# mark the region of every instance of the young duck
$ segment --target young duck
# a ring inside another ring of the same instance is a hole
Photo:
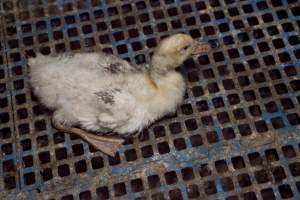
[[[28,62],[30,69],[30,81],[34,92],[43,104],[54,111],[52,120],[54,127],[62,131],[77,134],[98,149],[109,155],[114,156],[119,146],[125,141],[121,138],[109,137],[104,133],[116,133],[120,136],[129,136],[140,131],[151,123],[167,114],[175,111],[178,105],[182,102],[185,90],[185,84],[182,76],[174,70],[192,55],[208,51],[211,48],[209,44],[201,43],[194,40],[188,35],[184,34],[175,34],[161,41],[155,50],[150,63],[148,64],[135,66],[131,65],[126,61],[115,56],[102,53],[78,53],[72,56],[65,55],[57,57],[44,56],[39,54],[34,58],[30,58]],[[105,134],[101,136],[89,133],[87,131]],[[81,128],[74,128],[77,126]]]

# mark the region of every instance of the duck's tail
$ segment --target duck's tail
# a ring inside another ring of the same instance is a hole
[[[39,53],[38,54],[37,52],[36,57],[32,57],[28,59],[28,64],[31,69],[42,66],[43,65],[48,62],[49,62],[49,56],[45,56]]]
[[[45,56],[41,54],[37,54],[36,57],[28,59],[29,73],[29,82],[32,90],[34,94],[38,97],[42,104],[51,109],[55,109],[57,105],[56,100],[57,102],[56,94],[57,96],[56,87],[57,83],[56,85],[55,74],[54,76],[55,70],[52,70],[49,66],[49,64],[53,62],[53,57],[49,56]]]

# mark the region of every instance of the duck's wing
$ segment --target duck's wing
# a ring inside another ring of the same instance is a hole
[[[110,54],[100,54],[100,60],[105,61],[102,66],[101,64],[100,66],[106,74],[115,74],[113,75],[128,73],[138,72],[146,69],[147,66],[145,65],[134,65],[130,64],[127,60],[122,59],[114,55]]]
[[[127,91],[123,89],[119,88],[111,88],[104,90],[100,90],[94,93],[97,104],[97,108],[99,111],[98,120],[99,126],[107,129],[114,130],[122,126],[128,122],[131,118],[136,105],[136,100],[134,96]]]

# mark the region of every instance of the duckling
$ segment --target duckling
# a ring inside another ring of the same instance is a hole
[[[175,68],[182,64],[185,60],[193,55],[206,52],[210,49],[210,45],[193,40],[191,36],[184,34],[175,34],[162,40],[155,49],[150,63],[141,65],[132,65],[125,60],[112,55],[97,52],[91,53],[77,53],[73,55],[63,55],[55,57],[46,56],[39,54],[34,58],[30,58],[28,62],[30,69],[30,82],[34,93],[45,106],[54,111],[52,121],[55,128],[62,131],[77,134],[90,143],[97,149],[113,157],[120,146],[124,141],[123,137],[127,137],[139,132],[156,120],[169,113],[175,112],[177,107],[182,102],[185,91],[185,83],[182,75],[175,71]],[[117,133],[119,137],[112,137],[105,134]],[[100,135],[89,133],[91,132],[100,133]]]

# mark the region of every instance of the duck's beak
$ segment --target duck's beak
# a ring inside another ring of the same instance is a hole
[[[193,50],[192,55],[197,55],[203,53],[205,53],[211,50],[212,49],[210,44],[208,43],[200,42],[196,41],[193,46]]]

